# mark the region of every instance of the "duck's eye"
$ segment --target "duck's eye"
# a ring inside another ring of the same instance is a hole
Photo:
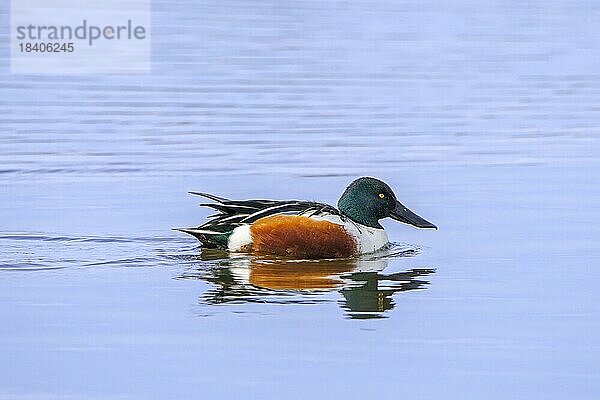
[[[381,193],[377,196],[380,196],[378,197],[382,199],[385,198],[385,194],[383,193]]]

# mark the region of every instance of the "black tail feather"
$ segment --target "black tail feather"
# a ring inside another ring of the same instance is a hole
[[[221,203],[226,202],[231,200],[224,198],[214,195],[206,193],[200,192],[191,191],[187,193],[189,193],[193,195],[195,195],[207,198],[214,201]]]

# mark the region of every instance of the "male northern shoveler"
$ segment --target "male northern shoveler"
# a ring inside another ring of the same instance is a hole
[[[200,205],[215,209],[218,213],[210,217],[208,221],[198,227],[178,229],[194,236],[201,242],[203,247],[225,249],[232,252],[251,252],[261,254],[268,254],[308,259],[348,257],[359,254],[373,252],[388,244],[388,236],[378,220],[388,217],[421,228],[437,228],[431,223],[411,211],[398,201],[391,188],[380,180],[369,177],[362,177],[352,182],[339,199],[337,209],[327,204],[308,201],[246,200],[241,201],[231,200],[205,193],[195,192],[190,193],[207,198],[215,202]]]

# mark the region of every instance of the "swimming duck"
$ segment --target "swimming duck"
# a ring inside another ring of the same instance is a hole
[[[361,177],[352,182],[346,189],[338,201],[338,208],[325,204],[311,201],[245,200],[231,200],[206,193],[189,192],[209,199],[215,202],[200,204],[218,211],[208,221],[197,227],[176,229],[194,236],[201,242],[203,247],[222,249],[232,252],[249,252],[257,254],[274,255],[305,259],[342,258],[377,251],[388,244],[388,237],[379,220],[387,217],[421,228],[429,228],[438,229],[435,225],[414,213],[397,200],[391,188],[383,181],[370,177]]]

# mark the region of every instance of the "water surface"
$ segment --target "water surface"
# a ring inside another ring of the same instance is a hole
[[[0,399],[54,399],[343,398],[404,397],[434,399],[596,399],[600,391],[599,242],[600,52],[596,31],[600,8],[592,2],[455,2],[451,4],[382,2],[222,2],[180,3],[153,1],[153,62],[151,75],[59,76],[8,75],[7,52],[0,53]],[[348,182],[362,174],[376,176],[390,183],[403,203],[440,227],[439,231],[422,231],[390,221],[384,222],[394,246],[387,255],[331,262],[298,262],[201,252],[195,240],[170,228],[198,224],[208,215],[186,191],[200,190],[234,198],[296,198],[335,203]],[[10,17],[2,7],[0,17],[5,27]],[[2,28],[0,39],[6,45],[7,31]]]

